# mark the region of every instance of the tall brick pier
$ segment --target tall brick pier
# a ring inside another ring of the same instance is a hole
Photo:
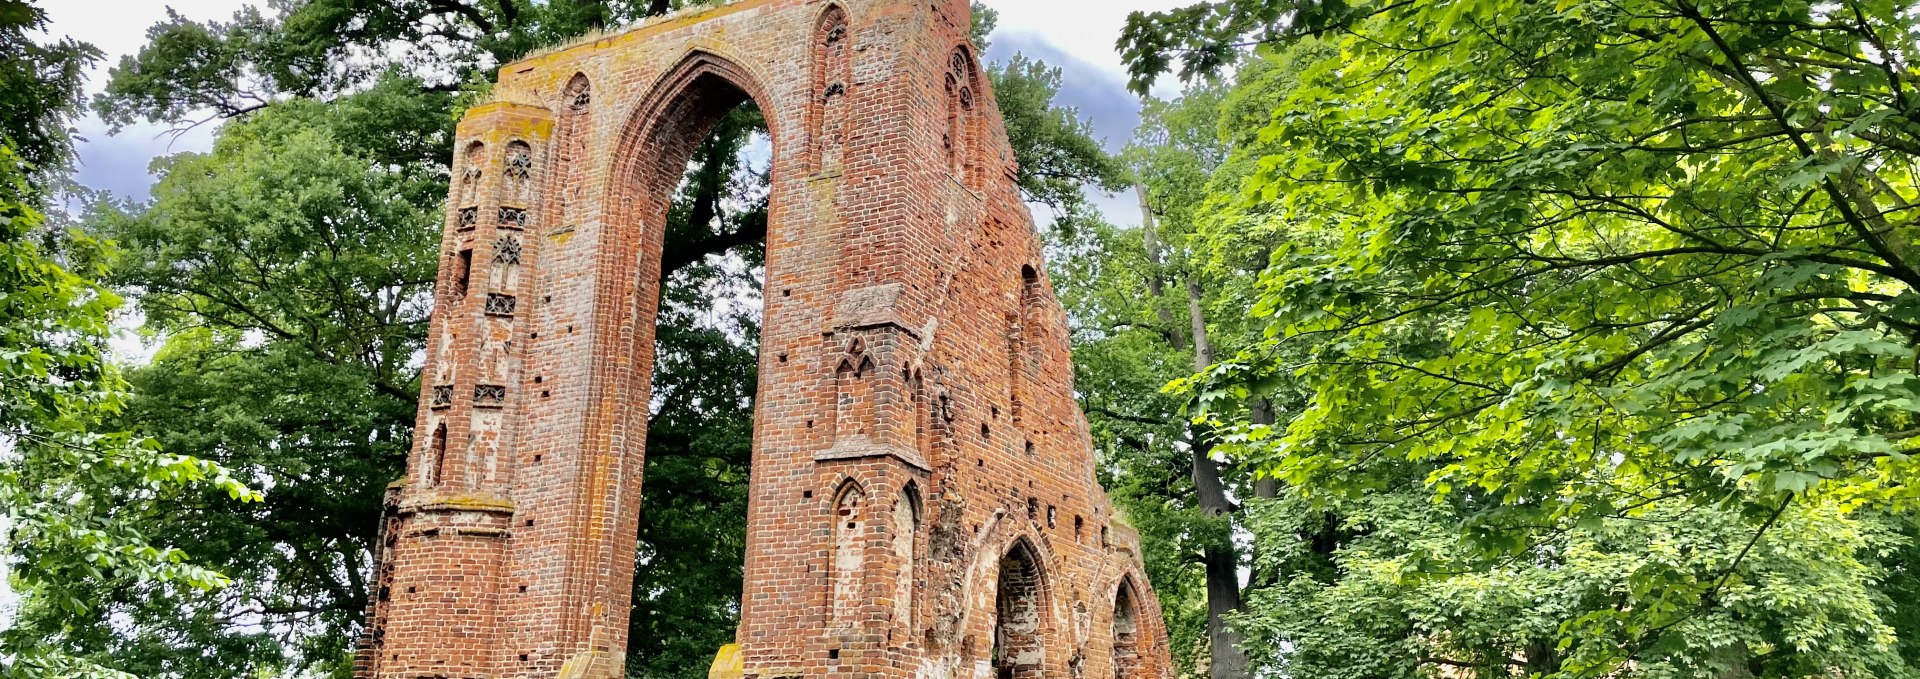
[[[1164,625],[1142,572],[1137,540],[1096,483],[1088,427],[1074,400],[1065,316],[1046,278],[1041,245],[1020,195],[1004,127],[969,38],[966,0],[749,0],[649,24],[502,67],[492,102],[473,108],[460,125],[427,363],[408,477],[392,489],[377,587],[356,673],[368,679],[622,677],[645,453],[663,227],[671,197],[696,146],[724,113],[751,99],[765,112],[772,138],[771,203],[741,622],[736,634],[746,677],[1161,679],[1171,674]]]

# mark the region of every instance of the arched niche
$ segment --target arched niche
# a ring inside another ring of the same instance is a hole
[[[1043,562],[1031,544],[1023,538],[1016,541],[1001,559],[996,584],[995,611],[992,653],[990,657],[994,679],[1036,679],[1043,675],[1045,660],[1045,619],[1048,611],[1046,586]]]

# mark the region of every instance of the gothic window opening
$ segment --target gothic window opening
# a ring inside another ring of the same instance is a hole
[[[1138,627],[1139,612],[1131,581],[1123,580],[1115,595],[1112,628],[1112,658],[1114,679],[1135,679],[1140,676],[1141,661]]]
[[[590,84],[584,74],[577,73],[570,80],[565,92],[564,99],[570,112],[584,111],[590,106],[592,99]]]
[[[506,177],[518,184],[523,184],[531,179],[533,161],[531,146],[525,142],[517,140],[508,144],[503,172]]]
[[[470,204],[475,201],[484,172],[485,161],[484,144],[480,142],[474,142],[468,146],[462,158],[463,169],[459,181],[459,190],[460,202]]]
[[[487,296],[485,307],[485,313],[491,316],[504,316],[509,317],[514,315],[517,309],[517,298],[510,295],[491,293]]]
[[[473,253],[471,249],[462,249],[457,253],[450,282],[449,299],[456,303],[467,296],[471,276]]]
[[[1036,270],[1032,265],[1024,265],[1021,272],[1020,306],[1016,318],[1011,321],[1009,358],[1012,413],[1015,424],[1023,421],[1027,387],[1037,381],[1042,320],[1040,316],[1042,285]]]
[[[497,213],[497,224],[503,228],[523,230],[528,226],[529,220],[528,212],[525,208],[515,207],[499,207]]]
[[[496,240],[495,246],[494,263],[508,265],[517,265],[521,263],[522,244],[519,240],[511,236],[504,235]]]
[[[911,633],[913,621],[916,563],[914,547],[920,521],[919,516],[920,509],[916,490],[910,483],[901,492],[894,503],[891,545],[897,570],[893,597],[895,624]]]
[[[430,486],[438,486],[444,484],[446,471],[447,431],[447,426],[443,423],[436,427],[432,434],[427,455],[430,461],[428,476],[425,483]]]
[[[556,144],[559,154],[558,175],[549,176],[549,180],[555,180],[559,199],[558,214],[561,220],[575,219],[579,207],[586,195],[585,179],[589,153],[591,86],[585,74],[575,74],[563,91],[562,99],[564,110],[560,117]]]
[[[837,5],[830,5],[822,14],[817,24],[813,47],[813,91],[818,93],[817,98],[808,108],[812,118],[813,155],[816,171],[826,172],[840,168],[847,140],[848,129],[849,89],[851,84],[850,49],[851,38],[846,12]]]
[[[855,483],[849,480],[836,496],[831,517],[833,542],[831,567],[832,587],[832,623],[837,628],[851,628],[857,624],[856,617],[863,603],[861,585],[864,563],[865,492]]]
[[[980,186],[978,172],[974,162],[977,120],[975,99],[980,84],[973,58],[964,46],[955,50],[950,60],[945,80],[948,118],[947,130],[943,140],[950,170],[963,184],[976,189]]]
[[[1043,577],[1039,561],[1030,546],[1023,540],[1013,546],[1000,563],[997,584],[994,642],[991,659],[995,679],[1036,679],[1043,674],[1044,650],[1041,635],[1042,621],[1045,614]]]
[[[474,406],[479,407],[501,407],[505,404],[507,389],[502,385],[476,385],[474,395]]]

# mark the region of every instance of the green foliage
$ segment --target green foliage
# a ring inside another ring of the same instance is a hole
[[[1047,259],[1057,294],[1070,314],[1076,390],[1088,418],[1099,460],[1098,478],[1140,534],[1147,575],[1161,601],[1176,659],[1185,669],[1195,666],[1194,648],[1204,649],[1207,616],[1204,569],[1197,562],[1207,543],[1219,536],[1197,504],[1185,444],[1189,433],[1178,416],[1180,401],[1159,391],[1169,381],[1192,373],[1191,353],[1174,349],[1153,310],[1157,300],[1139,294],[1151,268],[1138,230],[1123,230],[1102,222],[1086,222],[1070,232],[1051,232]]]
[[[1202,226],[1215,253],[1243,253],[1245,237],[1281,240],[1249,306],[1269,335],[1199,379],[1181,383],[1229,434],[1226,450],[1285,482],[1292,494],[1256,532],[1267,545],[1321,545],[1246,621],[1289,647],[1302,672],[1397,677],[1444,667],[1551,675],[1710,676],[1909,675],[1907,609],[1881,583],[1904,585],[1915,427],[1916,267],[1909,251],[1915,143],[1909,120],[1911,3],[1484,2],[1385,3],[1326,13],[1323,6],[1238,1],[1192,11],[1299,17],[1299,33],[1334,26],[1339,37],[1259,58],[1310,64],[1297,78],[1249,67],[1228,116],[1266,123],[1257,136],[1240,129]],[[1247,425],[1238,411],[1250,394],[1306,394],[1275,426]],[[1281,35],[1243,26],[1172,38],[1213,44]],[[1506,612],[1487,605],[1531,590],[1555,595]],[[1137,72],[1157,65],[1135,54]]]
[[[0,135],[13,147],[13,158],[8,162],[25,163],[31,183],[40,184],[46,173],[65,169],[71,156],[71,119],[78,107],[85,69],[101,56],[92,45],[64,39],[45,46],[32,40],[29,35],[47,28],[44,10],[25,0],[0,0]]]
[[[136,587],[107,590],[96,595],[111,605],[90,618],[81,648],[175,676],[238,676],[300,668],[338,674],[346,672],[345,644],[309,639],[349,639],[367,604],[365,582],[384,486],[399,475],[410,439],[417,385],[412,362],[423,343],[439,236],[438,196],[444,192],[444,169],[422,163],[399,164],[412,148],[445,147],[445,133],[412,131],[393,124],[387,112],[406,113],[410,83],[392,81],[331,104],[297,101],[280,104],[224,129],[211,153],[179,155],[162,161],[152,204],[100,211],[91,224],[126,250],[115,277],[136,294],[147,332],[166,339],[153,361],[130,376],[136,393],[121,421],[156,438],[170,449],[194,452],[256,477],[274,490],[274,501],[239,512],[203,497],[182,497],[169,504],[170,518],[153,527],[236,578],[234,586],[214,594]]]
[[[120,126],[141,119],[178,123],[236,117],[293,97],[330,97],[352,92],[396,70],[423,79],[424,92],[453,92],[470,83],[491,82],[491,68],[593,30],[642,18],[658,3],[607,2],[603,0],[491,0],[475,2],[456,0],[285,0],[269,15],[249,5],[227,21],[194,22],[170,10],[169,19],[148,29],[148,44],[137,54],[123,57],[93,107],[108,121]],[[712,0],[671,2],[674,6],[709,4]]]
[[[1640,648],[1631,676],[1692,677],[1912,676],[1912,670],[1890,643],[1898,630],[1879,615],[1893,603],[1878,585],[1910,542],[1893,531],[1912,529],[1908,521],[1855,513],[1834,505],[1797,504],[1758,543],[1740,512],[1673,502],[1658,503],[1637,516],[1606,519],[1591,527],[1545,535],[1525,553],[1488,561],[1456,529],[1467,509],[1433,503],[1416,478],[1401,487],[1321,503],[1295,494],[1254,511],[1253,527],[1269,565],[1289,574],[1285,582],[1257,591],[1247,625],[1265,664],[1290,676],[1426,678],[1438,671],[1539,675],[1572,672],[1612,658],[1628,611],[1639,605],[1694,609],[1697,614],[1675,619],[1667,635]],[[1716,583],[1714,608],[1701,611],[1687,592],[1661,590],[1672,578]],[[1322,530],[1317,521],[1328,514],[1340,516],[1338,547],[1297,537]]]
[[[123,407],[125,384],[104,353],[111,314],[122,302],[96,282],[110,251],[104,243],[76,234],[38,234],[43,216],[31,206],[23,161],[0,145],[0,432],[0,507],[4,507],[4,556],[9,586],[23,598],[13,620],[0,633],[8,654],[0,659],[0,677],[114,676],[105,666],[79,658],[61,643],[70,630],[68,620],[102,611],[95,594],[101,587],[131,585],[203,590],[227,585],[227,576],[186,559],[188,554],[148,529],[166,499],[183,494],[216,493],[226,501],[255,501],[260,496],[215,463],[165,452],[152,441],[107,428],[104,421]],[[65,266],[34,241],[57,240]]]
[[[259,501],[260,495],[217,464],[165,451],[154,441],[108,426],[125,404],[127,385],[105,352],[113,318],[123,301],[98,282],[116,253],[109,243],[50,224],[42,211],[44,183],[67,163],[71,150],[68,120],[76,107],[81,71],[96,55],[91,47],[67,40],[43,47],[26,35],[45,27],[43,10],[24,2],[0,1],[0,170],[0,513],[0,570],[17,599],[0,628],[0,678],[125,677],[111,663],[73,653],[71,620],[101,612],[96,593],[106,587],[140,586],[202,591],[228,585],[227,576],[188,559],[188,553],[149,528],[164,515],[164,502],[183,495],[218,496],[223,503]]]
[[[1344,0],[1212,0],[1162,12],[1131,12],[1115,47],[1126,61],[1130,77],[1128,88],[1145,95],[1159,76],[1174,70],[1174,61],[1179,60],[1179,77],[1185,81],[1214,76],[1238,62],[1244,48],[1338,30],[1346,23],[1392,4],[1354,6]]]
[[[1017,53],[1005,62],[990,63],[986,73],[995,96],[1020,170],[1015,180],[1028,200],[1052,207],[1062,223],[1087,218],[1090,209],[1083,192],[1088,188],[1118,189],[1121,185],[1122,168],[1104,149],[1087,121],[1081,119],[1076,108],[1056,106],[1053,101],[1061,86],[1061,70]]]

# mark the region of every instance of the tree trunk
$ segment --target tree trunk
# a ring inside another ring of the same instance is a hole
[[[1528,642],[1524,649],[1525,663],[1524,668],[1530,676],[1542,677],[1554,674],[1561,670],[1561,660],[1553,639],[1535,639]]]
[[[1241,607],[1238,553],[1232,538],[1230,522],[1227,540],[1210,544],[1204,551],[1208,607],[1207,627],[1210,652],[1209,679],[1246,679],[1250,677],[1249,662],[1243,648],[1244,638],[1227,625],[1226,617]],[[1236,507],[1226,493],[1218,462],[1212,458],[1212,445],[1205,440],[1206,432],[1195,428],[1191,430],[1192,472],[1201,508],[1206,515],[1229,523]],[[1202,289],[1196,276],[1188,275],[1186,283],[1196,373],[1215,363],[1216,356],[1207,331]]]
[[[1276,419],[1270,399],[1256,397],[1249,405],[1249,414],[1250,422],[1255,425],[1273,425]],[[1279,484],[1278,479],[1272,476],[1258,475],[1254,481],[1254,493],[1257,498],[1264,499],[1274,499],[1278,497]]]
[[[1208,608],[1208,635],[1210,655],[1209,679],[1246,679],[1250,677],[1249,660],[1242,647],[1244,640],[1241,634],[1227,626],[1225,617],[1240,608],[1240,591],[1238,581],[1238,559],[1231,543],[1225,546],[1206,549],[1204,556],[1207,580]]]
[[[1214,348],[1207,333],[1203,300],[1203,291],[1196,277],[1190,274],[1186,278],[1189,312],[1191,320],[1196,372],[1203,372],[1216,361]]]
[[[1163,333],[1176,350],[1183,351],[1187,349],[1187,337],[1177,326],[1170,309],[1165,306],[1165,285],[1164,262],[1157,238],[1155,218],[1145,185],[1135,183],[1134,187],[1138,197],[1142,218],[1143,239],[1150,266],[1147,282],[1148,290],[1155,304],[1155,310]]]
[[[1722,666],[1716,672],[1718,679],[1750,679],[1755,676],[1751,666],[1752,652],[1749,646],[1743,641],[1737,640],[1713,652],[1714,660]]]

